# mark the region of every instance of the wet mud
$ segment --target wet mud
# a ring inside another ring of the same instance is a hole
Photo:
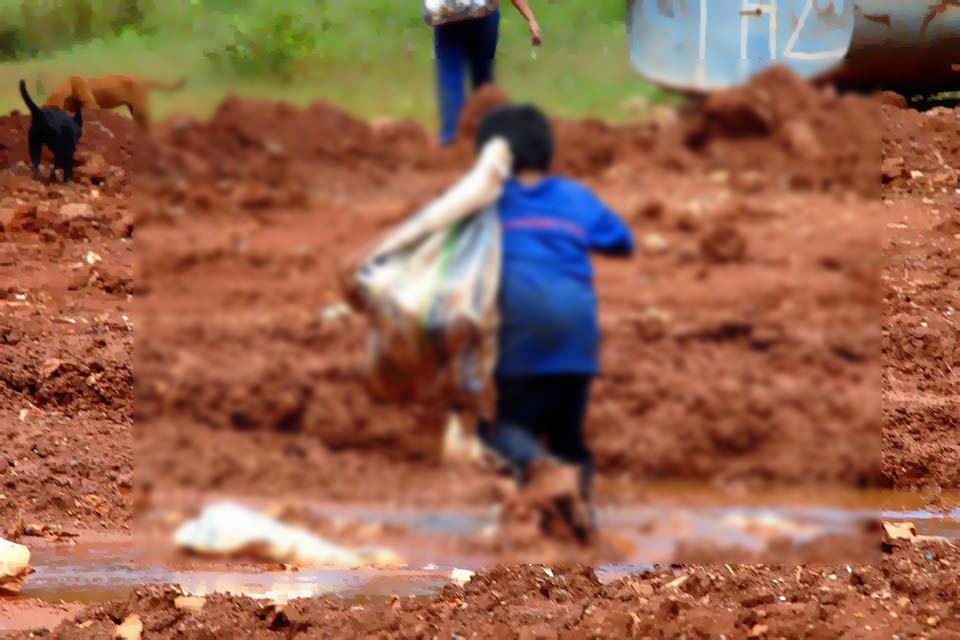
[[[885,540],[880,563],[783,567],[748,564],[665,566],[603,583],[591,568],[580,566],[496,566],[478,573],[463,586],[448,585],[432,596],[353,598],[318,597],[293,600],[284,604],[222,594],[184,601],[180,589],[160,586],[141,588],[126,597],[85,608],[54,630],[59,637],[109,637],[131,615],[139,616],[147,637],[215,637],[239,628],[256,637],[355,637],[362,634],[383,637],[452,636],[471,637],[481,629],[484,636],[523,637],[680,637],[694,633],[707,637],[951,637],[960,632],[956,610],[960,586],[952,567],[959,559],[955,548],[935,543],[912,544]]]

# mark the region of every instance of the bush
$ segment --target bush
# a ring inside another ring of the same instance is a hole
[[[0,9],[0,56],[0,60],[17,60],[68,49],[76,44],[98,38],[111,37],[129,29],[145,32],[145,19],[152,9],[154,0],[26,0],[18,3],[11,3]]]
[[[298,67],[304,60],[317,53],[320,42],[319,33],[326,28],[326,23],[315,24],[304,17],[287,11],[269,11],[252,17],[234,16],[227,42],[214,49],[207,50],[205,54],[213,63],[227,70],[242,76],[269,76],[285,81],[292,80]]]

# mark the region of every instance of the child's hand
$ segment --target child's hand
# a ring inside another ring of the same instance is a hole
[[[540,46],[542,43],[542,37],[539,25],[535,19],[531,18],[528,23],[529,28],[532,40],[532,44],[535,46]]]

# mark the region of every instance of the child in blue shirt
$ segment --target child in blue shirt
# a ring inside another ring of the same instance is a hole
[[[585,440],[584,425],[592,380],[598,373],[599,334],[597,301],[590,252],[629,257],[634,249],[633,235],[625,223],[586,187],[569,179],[547,173],[553,161],[554,145],[551,127],[545,115],[534,106],[507,104],[492,111],[481,123],[476,142],[478,150],[494,137],[506,138],[513,156],[513,172],[498,203],[502,225],[503,245],[500,303],[502,317],[496,375],[497,413],[495,421],[480,424],[480,437],[515,469],[520,485],[537,482],[537,476],[557,478],[556,467],[576,468],[580,498],[588,503],[594,464],[593,455]]]

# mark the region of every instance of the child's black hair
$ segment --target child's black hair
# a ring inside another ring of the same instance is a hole
[[[555,148],[552,128],[548,119],[542,111],[533,105],[508,103],[498,106],[486,115],[479,126],[476,138],[476,147],[479,152],[487,142],[496,137],[502,137],[508,142],[513,158],[513,165],[512,169],[514,174],[528,170],[540,172],[547,172],[552,165]]]

